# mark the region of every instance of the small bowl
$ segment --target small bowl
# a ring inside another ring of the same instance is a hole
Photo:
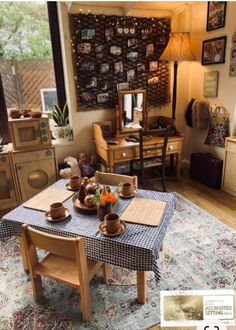
[[[10,112],[10,116],[13,120],[14,119],[20,118],[20,114],[21,115],[19,110],[11,110]]]
[[[25,117],[30,117],[31,110],[27,109],[23,110],[21,110],[21,114]]]
[[[42,112],[40,111],[31,111],[30,114],[31,117],[34,118],[40,118],[42,116]]]

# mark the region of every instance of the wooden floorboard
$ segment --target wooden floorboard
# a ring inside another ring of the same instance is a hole
[[[219,189],[214,189],[206,186],[192,179],[187,175],[181,176],[180,182],[172,181],[167,181],[167,188],[168,192],[177,192],[220,220],[234,229],[236,229],[236,198],[224,192]],[[152,185],[150,189],[161,188],[158,183]]]

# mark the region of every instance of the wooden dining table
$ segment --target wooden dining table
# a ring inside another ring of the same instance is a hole
[[[137,194],[135,198],[141,198],[164,201],[166,204],[159,226],[155,227],[140,224],[128,223],[126,229],[121,235],[113,237],[107,237],[101,234],[99,230],[100,218],[95,214],[83,214],[79,212],[73,207],[72,196],[63,203],[70,213],[70,216],[59,222],[50,222],[45,220],[45,212],[24,207],[23,204],[4,215],[0,222],[0,240],[15,235],[21,237],[21,225],[25,223],[37,229],[58,235],[69,237],[83,236],[85,240],[85,245],[87,256],[91,259],[137,271],[137,298],[139,303],[145,303],[146,297],[146,286],[145,271],[154,271],[156,281],[158,282],[160,278],[160,274],[157,263],[161,246],[169,223],[175,208],[175,196],[171,193],[163,193],[155,191],[138,189]],[[121,215],[128,206],[132,199],[120,199],[113,207],[113,212]],[[54,188],[65,190],[66,186],[67,180],[59,180],[47,189]],[[27,265],[23,254],[24,268],[27,269]],[[116,187],[110,187],[114,190]]]

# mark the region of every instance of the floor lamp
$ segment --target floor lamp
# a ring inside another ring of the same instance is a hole
[[[177,82],[177,80],[178,62],[183,61],[191,61],[196,60],[196,59],[191,50],[189,34],[188,32],[173,32],[170,34],[170,38],[168,43],[164,51],[160,57],[159,60],[164,61],[174,61],[174,75],[173,84],[172,107],[172,117],[175,121],[176,104]]]

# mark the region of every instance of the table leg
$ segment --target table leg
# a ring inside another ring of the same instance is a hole
[[[146,276],[145,271],[137,271],[137,299],[140,304],[144,304],[146,300]]]
[[[176,154],[176,178],[178,182],[180,179],[180,165],[181,163],[180,154]]]
[[[24,270],[27,272],[29,271],[28,263],[26,255],[24,242],[22,236],[20,236],[19,239],[20,246],[22,259],[23,265]]]
[[[111,273],[111,268],[109,264],[104,263],[103,266],[103,281],[104,283],[108,283]]]

